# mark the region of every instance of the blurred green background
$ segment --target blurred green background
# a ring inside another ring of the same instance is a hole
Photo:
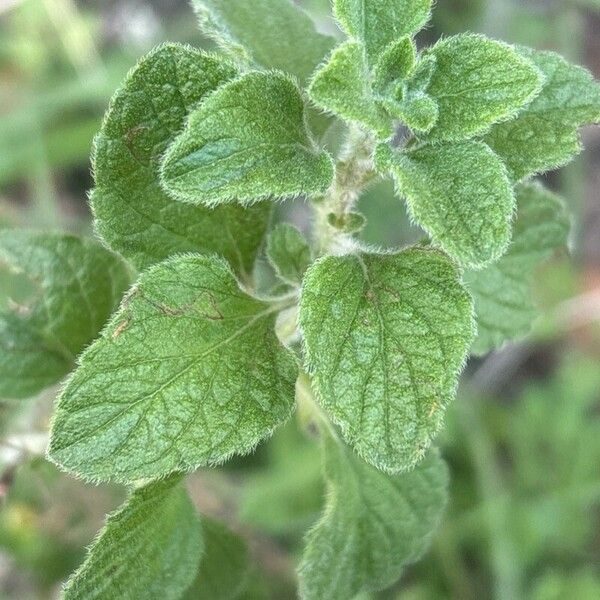
[[[546,183],[565,197],[575,217],[571,256],[558,256],[537,274],[536,296],[545,310],[530,338],[469,364],[457,401],[449,413],[441,444],[452,473],[451,500],[445,521],[424,560],[410,569],[397,587],[375,597],[413,600],[472,599],[592,600],[600,598],[600,173],[600,130],[591,128],[582,133],[586,150],[572,166],[546,177]],[[154,45],[167,39],[208,46],[199,34],[190,8],[182,1],[0,0],[0,226],[69,230],[92,235],[86,196],[92,184],[88,159],[92,140],[111,94],[137,59]],[[43,459],[54,389],[28,402],[0,404],[0,599],[40,599],[56,597],[62,580],[76,567],[106,514],[120,503],[125,492],[118,487],[86,485],[59,473]],[[252,456],[234,461],[222,470],[200,472],[188,482],[194,499],[203,512],[223,518],[247,538],[256,562],[257,589],[272,598],[295,598],[293,570],[305,530],[319,514],[323,497],[318,450],[290,424]],[[424,43],[467,29],[542,49],[554,49],[600,76],[600,0],[438,0],[434,21],[420,37]],[[361,236],[368,242],[387,247],[407,243],[416,236],[388,182],[371,187],[359,203],[369,222]],[[0,308],[28,293],[24,281],[0,269]],[[303,1],[321,29],[332,31],[328,0]],[[308,226],[307,208],[300,202],[280,209],[280,216]]]

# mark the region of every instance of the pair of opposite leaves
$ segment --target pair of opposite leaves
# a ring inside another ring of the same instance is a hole
[[[515,201],[513,190],[502,161],[482,141],[463,141],[483,131],[495,122],[507,118],[539,91],[539,77],[536,69],[507,46],[476,36],[460,36],[437,44],[430,53],[438,61],[429,88],[436,91],[439,108],[438,126],[428,135],[431,140],[444,143],[416,148],[399,153],[386,144],[381,145],[375,160],[381,171],[394,174],[415,218],[441,247],[466,265],[480,267],[498,258],[505,250],[510,238]],[[304,102],[295,84],[283,74],[254,72],[226,83],[207,98],[191,114],[185,130],[168,150],[162,165],[162,184],[171,196],[186,202],[209,205],[231,202],[252,203],[264,198],[323,194],[332,183],[333,169],[330,157],[315,146],[306,128]],[[316,77],[310,89],[323,107],[331,109],[324,92],[336,96],[354,102],[353,91],[337,86],[342,76],[327,70],[338,65],[335,52],[332,60]],[[471,94],[454,94],[449,85],[461,79],[465,72],[477,72]],[[356,85],[365,85],[365,74],[356,72]]]
[[[306,599],[328,598],[344,600],[362,592],[375,591],[387,587],[399,578],[405,564],[418,559],[427,546],[430,534],[438,524],[446,503],[448,473],[445,465],[436,452],[432,452],[414,471],[400,476],[388,476],[355,458],[342,443],[327,435],[324,439],[325,473],[330,492],[323,516],[310,532],[299,570],[300,596]],[[243,541],[219,523],[198,516],[181,482],[181,475],[177,475],[139,487],[133,491],[123,507],[108,517],[106,525],[91,547],[87,559],[67,582],[64,591],[65,600],[119,598],[134,600],[141,597],[152,599],[227,600],[266,597],[259,587],[255,591],[247,551]]]

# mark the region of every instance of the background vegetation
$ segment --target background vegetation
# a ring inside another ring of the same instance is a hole
[[[571,256],[559,256],[538,273],[536,294],[545,311],[530,338],[470,364],[441,442],[452,473],[451,502],[444,523],[425,559],[406,574],[398,588],[382,597],[412,599],[586,600],[600,597],[600,253],[600,131],[591,129],[584,133],[586,152],[570,167],[546,179],[566,198],[577,218]],[[205,47],[186,2],[117,0],[103,2],[64,0],[0,0],[0,226],[69,230],[91,235],[91,221],[85,197],[91,185],[88,160],[91,142],[111,94],[138,57],[157,43],[168,39]],[[0,599],[35,599],[54,598],[62,580],[74,569],[107,513],[121,503],[124,491],[117,487],[88,485],[63,475],[43,459],[54,389],[29,402],[0,404]],[[251,457],[235,460],[219,471],[203,471],[189,479],[192,496],[203,512],[224,518],[249,541],[255,561],[257,597],[267,581],[274,598],[294,598],[293,569],[303,529],[319,514],[322,498],[317,447],[306,443],[292,422]],[[599,0],[439,0],[434,22],[423,34],[428,41],[463,30],[481,31],[495,38],[556,50],[600,76],[600,4]],[[372,187],[360,202],[369,222],[362,235],[370,242],[392,246],[406,243],[418,235],[403,216],[403,205],[393,198],[390,183]],[[0,267],[0,307],[28,297],[27,283]],[[324,29],[330,28],[327,0],[304,0]],[[306,228],[307,214],[301,201],[286,207],[287,218]]]

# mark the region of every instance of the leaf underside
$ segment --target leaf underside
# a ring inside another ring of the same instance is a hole
[[[223,50],[228,51],[238,58],[252,60],[265,67],[282,70],[296,76],[304,83],[335,43],[334,38],[316,32],[314,25],[304,11],[289,0],[207,0],[193,0],[194,7],[198,15],[201,30],[219,44]]]
[[[297,228],[287,223],[281,223],[273,228],[267,239],[266,254],[269,261],[282,281],[291,285],[297,286],[301,284],[305,272],[312,261],[311,249],[307,241]]]

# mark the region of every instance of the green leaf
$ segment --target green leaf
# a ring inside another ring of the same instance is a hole
[[[95,141],[93,160],[96,184],[91,200],[97,230],[110,246],[125,256],[141,269],[180,252],[217,253],[225,257],[239,274],[245,277],[250,273],[269,220],[270,208],[266,203],[246,210],[238,206],[220,207],[214,210],[174,202],[161,188],[159,182],[159,166],[161,156],[183,126],[189,111],[210,92],[236,75],[235,67],[216,57],[188,47],[169,44],[157,47],[140,61],[113,97],[101,130]]]
[[[197,575],[191,586],[183,596],[181,600],[237,600],[243,593],[248,583],[249,571],[249,559],[246,545],[242,539],[221,523],[205,517],[201,521],[205,548]]]
[[[499,346],[506,341],[525,335],[529,330],[537,313],[532,301],[532,281],[536,267],[551,256],[556,249],[566,245],[570,227],[570,219],[561,199],[538,184],[517,186],[517,199],[518,211],[514,226],[513,240],[508,251],[500,260],[481,271],[465,273],[465,281],[474,298],[478,327],[478,336],[472,349],[475,354],[483,354]]]
[[[391,120],[379,107],[375,101],[363,48],[360,43],[349,41],[336,48],[329,59],[316,73],[309,86],[309,95],[316,105],[341,117],[346,120],[361,123],[378,133],[381,138],[386,138],[391,136],[393,132]]]
[[[434,54],[427,54],[425,55],[421,55],[410,77],[406,83],[409,90],[413,93],[425,93],[430,84],[437,66],[437,60]]]
[[[243,292],[225,263],[215,257],[188,255],[174,258],[152,267],[141,276],[99,340],[82,355],[79,367],[69,381],[59,401],[53,426],[49,454],[58,465],[87,478],[100,481],[113,480],[126,482],[221,463],[234,453],[245,454],[289,417],[293,406],[296,368],[294,357],[278,343],[273,327],[278,307],[256,299]]]
[[[586,69],[570,64],[557,54],[520,48],[519,52],[537,66],[545,76],[545,82],[540,94],[511,121],[494,126],[485,139],[492,148],[506,163],[512,178],[517,181],[531,175],[563,166],[582,150],[577,129],[584,124],[600,122],[600,86]]]
[[[332,160],[327,153],[318,149],[310,137],[305,125],[305,106],[299,89],[291,79],[280,73],[251,72],[223,86],[202,103],[191,115],[184,131],[167,151],[162,167],[162,178],[165,189],[176,198],[196,204],[215,205],[219,203],[237,201],[248,204],[267,197],[288,197],[326,192],[333,178]]]
[[[378,58],[391,43],[405,36],[411,36],[418,32],[430,18],[432,0],[381,0],[377,2],[370,2],[366,0],[334,0],[334,11],[345,32],[364,43],[370,63],[375,64]]]
[[[321,258],[306,273],[301,296],[299,321],[305,344],[307,365],[318,401],[342,431],[345,439],[367,461],[382,469],[392,472],[410,469],[420,460],[440,427],[445,409],[454,396],[457,380],[474,335],[473,310],[470,297],[461,284],[456,266],[442,253],[433,249],[413,248],[394,255],[353,255]]]
[[[439,109],[436,101],[426,92],[436,66],[436,59],[432,54],[422,57],[405,79],[399,81],[388,89],[387,93],[379,98],[379,102],[387,111],[391,115],[398,119],[414,131],[425,133],[431,130],[438,119]]]
[[[542,76],[533,63],[516,52],[511,46],[473,34],[464,34],[444,39],[425,52],[425,56],[433,55],[438,63],[427,91],[439,105],[439,116],[436,126],[429,134],[429,139],[439,141],[454,141],[467,139],[486,132],[492,124],[513,117],[519,109],[534,98],[541,90]]]
[[[387,146],[379,146],[376,159],[381,168],[388,164],[395,178],[399,194],[406,198],[410,212],[415,221],[425,229],[436,243],[462,263],[474,268],[480,268],[497,259],[504,253],[510,240],[512,219],[515,203],[514,194],[503,163],[484,143],[472,141],[432,145],[424,145],[401,152],[395,152]]]
[[[410,37],[404,37],[393,42],[388,46],[380,57],[376,65],[373,78],[374,80],[373,87],[379,92],[384,93],[388,91],[389,87],[398,82],[407,79],[415,65],[416,59],[416,47],[413,41]]]
[[[324,444],[325,458],[325,473],[329,490],[326,507],[320,520],[309,533],[300,569],[300,595],[303,600],[347,600],[362,592],[374,592],[390,586],[400,577],[405,566],[419,559],[427,548],[433,532],[439,524],[447,499],[448,472],[437,451],[432,451],[413,471],[393,476],[385,474],[364,463],[338,441],[327,436]]]
[[[431,130],[437,121],[439,110],[436,101],[428,95],[427,90],[436,66],[436,59],[432,54],[422,58],[404,77],[392,85],[388,85],[388,89],[378,98],[378,102],[391,115],[413,130],[421,133],[425,133]]]
[[[151,483],[135,490],[122,508],[108,517],[105,527],[90,549],[86,561],[67,583],[64,592],[65,600],[86,600],[116,598],[123,600],[153,599],[160,600],[177,600],[193,580],[203,549],[202,533],[199,520],[185,490],[179,482],[180,475],[168,479]]]
[[[307,241],[297,228],[287,223],[280,223],[270,233],[267,239],[266,255],[281,280],[292,285],[300,285],[305,272],[312,261],[311,249]]]
[[[417,94],[408,94],[399,101],[391,100],[383,100],[382,103],[389,112],[413,130],[420,132],[427,132],[435,125],[439,113],[437,103],[429,96],[425,94],[419,93]]]
[[[259,64],[271,68],[280,69],[296,76],[303,82],[307,79],[335,43],[334,38],[317,33],[312,22],[305,12],[289,0],[254,0],[250,3],[246,0],[193,0],[193,5],[199,17],[200,28],[205,34],[213,39],[225,50],[244,60],[253,59]]]
[[[76,357],[98,334],[116,307],[129,282],[130,274],[122,260],[96,242],[66,234],[44,233],[22,230],[0,229],[0,262],[15,272],[22,273],[31,281],[33,293],[24,306],[16,306],[0,313],[0,398],[23,398],[28,397],[57,382],[74,367]]]

